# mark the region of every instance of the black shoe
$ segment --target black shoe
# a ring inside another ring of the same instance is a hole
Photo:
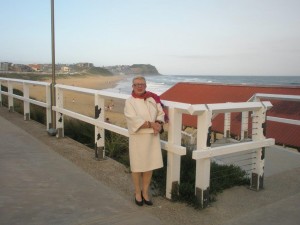
[[[141,206],[143,206],[143,198],[141,201],[137,201],[136,197],[135,200],[136,205]]]
[[[146,205],[152,206],[153,204],[154,203],[150,200],[148,201],[144,199],[143,200]]]
[[[142,196],[142,200],[146,205],[151,206],[153,205],[153,202],[150,200],[148,201],[144,199],[143,194]]]

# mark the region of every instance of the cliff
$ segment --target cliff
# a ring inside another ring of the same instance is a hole
[[[104,67],[108,70],[114,74],[133,75],[137,74],[144,75],[160,75],[160,74],[156,68],[156,67],[149,64],[134,64],[130,66],[128,65],[123,65]]]
[[[155,66],[153,66],[149,64],[133,64],[130,68],[132,72],[132,74],[136,74],[149,75],[160,75],[158,71]]]

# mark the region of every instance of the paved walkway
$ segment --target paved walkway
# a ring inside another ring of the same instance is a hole
[[[84,172],[69,161],[54,152],[47,146],[26,132],[0,116],[0,220],[0,224],[7,225],[75,225],[84,224],[94,225],[111,224],[130,225],[134,224],[139,225],[157,225],[161,224],[160,220],[154,216],[139,208]]]
[[[266,152],[265,177],[265,189],[259,192],[251,191],[244,187],[235,187],[225,191],[217,196],[217,201],[212,203],[211,207],[204,210],[198,211],[181,203],[174,203],[160,197],[155,197],[155,207],[138,207],[127,197],[132,190],[125,190],[123,195],[92,176],[73,163],[58,154],[53,150],[58,139],[50,137],[47,145],[39,135],[33,134],[31,129],[36,128],[33,121],[24,122],[21,115],[14,113],[8,113],[6,108],[0,107],[0,225],[85,225],[120,224],[124,225],[135,224],[175,225],[188,224],[226,225],[251,224],[259,225],[270,224],[298,225],[300,220],[300,153],[290,151],[278,146],[268,148]],[[126,186],[125,181],[118,178],[119,187]],[[46,136],[46,132],[43,127],[36,130]],[[108,163],[108,161],[95,163],[99,165]],[[108,173],[112,176],[117,179],[116,173]],[[75,149],[75,142],[72,142],[70,146]]]

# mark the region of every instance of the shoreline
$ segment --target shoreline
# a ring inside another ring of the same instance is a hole
[[[123,80],[126,76],[116,75],[111,76],[93,75],[86,75],[82,77],[76,77],[60,78],[56,80],[56,84],[61,84],[73,86],[86,88],[98,90],[104,89],[111,88],[115,87],[119,81]],[[51,82],[50,78],[49,80],[45,81],[51,83]]]

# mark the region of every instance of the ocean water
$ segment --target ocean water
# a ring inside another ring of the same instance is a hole
[[[179,75],[150,75],[146,76],[147,84],[147,90],[155,93],[159,95],[163,93],[178,82],[187,82],[202,83],[229,84],[252,85],[291,86],[298,86],[300,89],[300,76],[201,76]],[[116,87],[105,90],[108,91],[126,94],[130,94],[132,89],[131,85],[133,76],[129,76],[119,82]]]

